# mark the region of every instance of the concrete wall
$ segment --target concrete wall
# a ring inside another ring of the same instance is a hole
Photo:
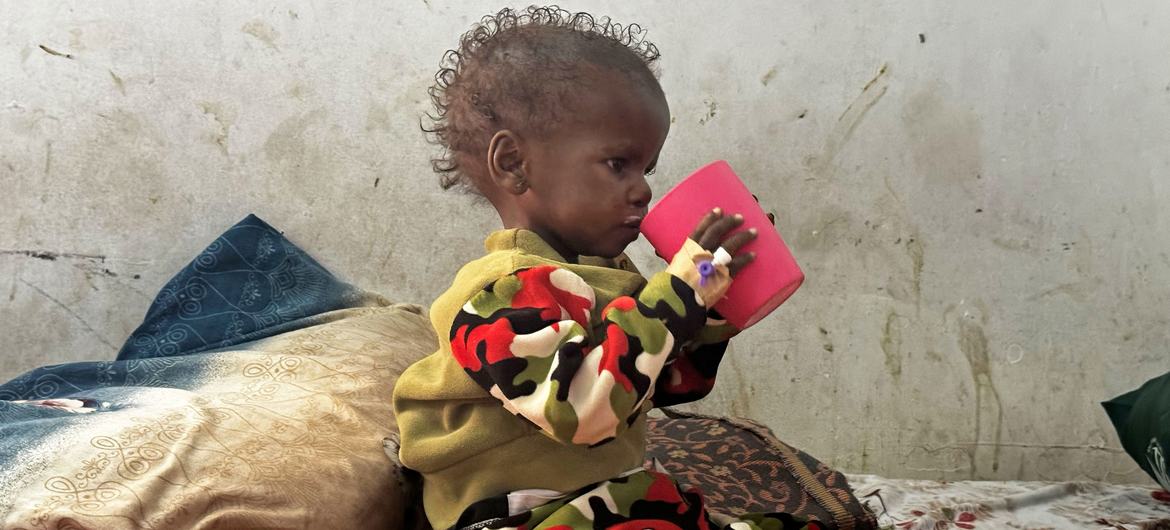
[[[659,194],[695,167],[714,158],[728,158],[778,216],[778,225],[807,272],[807,285],[776,314],[735,341],[714,395],[696,409],[754,417],[773,427],[782,438],[848,471],[933,478],[1142,480],[1119,446],[1098,403],[1166,370],[1170,295],[1170,152],[1170,3],[1155,1],[930,2],[923,0],[839,3],[742,1],[578,2],[568,7],[601,11],[645,24],[664,53],[662,81],[676,119],[653,185]],[[251,211],[278,227],[339,274],[400,301],[430,302],[460,265],[476,256],[495,220],[491,211],[438,189],[417,123],[438,58],[473,20],[499,6],[496,2],[427,0],[383,2],[0,2],[0,331],[0,380],[41,364],[108,358],[141,317],[154,291],[219,232]],[[631,251],[645,270],[660,268],[641,240]]]

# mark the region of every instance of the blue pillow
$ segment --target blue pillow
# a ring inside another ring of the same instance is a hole
[[[148,310],[143,323],[132,333],[118,353],[117,360],[140,359],[183,355],[228,347],[266,337],[305,325],[300,320],[332,310],[365,305],[366,293],[336,278],[306,253],[288,241],[282,234],[254,215],[249,215],[221,235],[164,286]]]

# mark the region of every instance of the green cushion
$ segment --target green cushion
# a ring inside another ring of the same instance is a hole
[[[1102,403],[1117,431],[1122,444],[1127,453],[1137,461],[1139,465],[1165,489],[1170,490],[1170,466],[1167,462],[1167,455],[1170,448],[1170,372],[1150,380],[1137,389]]]

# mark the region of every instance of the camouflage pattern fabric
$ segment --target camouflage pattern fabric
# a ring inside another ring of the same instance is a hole
[[[522,513],[508,515],[508,506],[517,502],[514,495],[506,495],[476,503],[466,510],[455,527],[461,530],[713,530],[724,528],[731,530],[790,530],[794,529],[817,530],[821,528],[817,522],[787,514],[748,514],[717,525],[705,510],[700,493],[694,489],[684,490],[666,474],[647,470],[641,470],[633,474],[592,485]]]
[[[709,393],[733,327],[711,319],[693,289],[679,278],[663,272],[653,276],[637,296],[620,296],[597,312],[593,290],[579,275],[560,267],[546,265],[519,270],[492,283],[469,300],[455,318],[449,334],[452,355],[475,382],[501,401],[506,410],[534,424],[549,436],[563,443],[597,446],[615,438],[634,422],[648,398],[657,407],[696,400]]]

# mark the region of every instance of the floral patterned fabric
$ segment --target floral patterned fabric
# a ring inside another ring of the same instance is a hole
[[[143,322],[126,341],[118,353],[117,360],[159,358],[190,354],[247,342],[312,325],[314,316],[338,309],[378,304],[380,297],[352,286],[331,274],[306,252],[289,241],[278,230],[251,214],[220,235],[162,288],[147,311]]]
[[[885,478],[871,475],[849,475],[849,480],[859,498],[876,513],[883,529],[904,530],[1074,529],[1145,530],[1170,529],[1170,496],[1159,488],[1133,485],[1117,485],[1094,482],[965,481],[950,482]]]
[[[132,378],[146,385],[75,387],[50,367],[31,374],[29,390],[61,383],[54,398],[0,400],[0,528],[36,530],[68,529],[287,528],[400,528],[408,503],[381,442],[394,431],[389,399],[397,375],[409,364],[434,348],[434,337],[419,306],[394,305],[385,307],[343,309],[320,316],[324,323],[222,351],[192,354],[179,357],[64,365],[76,381],[83,368],[111,371],[107,377]],[[19,383],[0,386],[6,392]]]
[[[718,521],[732,514],[760,512],[784,512],[819,522],[823,528],[856,529],[877,528],[874,518],[853,495],[844,476],[811,456],[779,441],[766,427],[747,420],[692,415],[668,410],[669,418],[650,418],[646,466],[653,466],[655,461],[681,483],[700,490],[709,509]]]

